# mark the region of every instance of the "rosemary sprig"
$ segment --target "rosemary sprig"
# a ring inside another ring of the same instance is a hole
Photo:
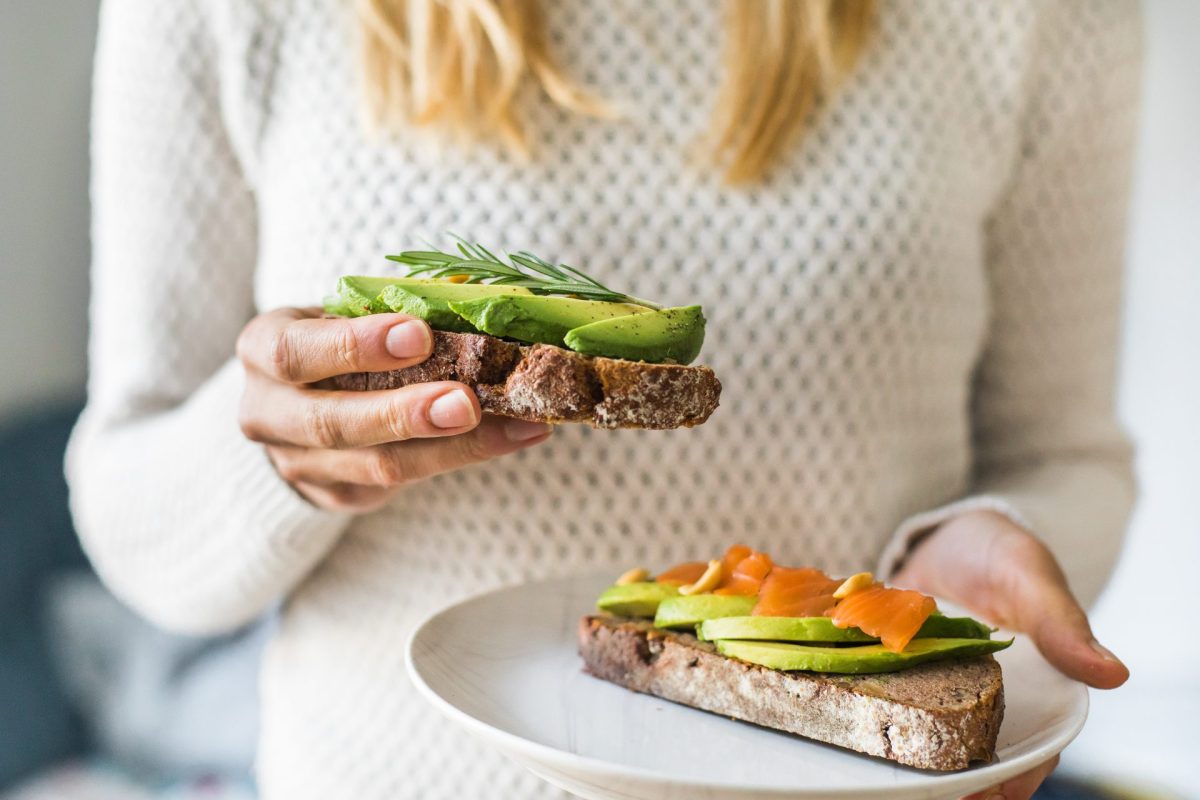
[[[507,261],[497,256],[481,244],[471,242],[451,233],[457,244],[458,253],[444,252],[436,249],[407,251],[385,257],[409,267],[408,275],[435,278],[465,276],[465,282],[523,287],[537,295],[564,295],[599,301],[628,303],[658,310],[664,307],[656,303],[612,290],[576,268],[563,264],[552,264],[528,251],[506,253]]]

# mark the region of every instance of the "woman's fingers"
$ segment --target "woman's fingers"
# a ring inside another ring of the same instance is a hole
[[[1040,785],[1055,769],[1059,761],[1057,754],[1050,760],[1041,764],[1027,772],[1010,779],[999,786],[971,795],[962,800],[1029,800]]]
[[[993,568],[995,600],[1015,628],[1030,635],[1045,658],[1064,674],[1097,688],[1108,689],[1120,686],[1130,675],[1123,663],[1095,640],[1085,613],[1069,590],[1065,575],[1049,550],[1032,536],[1023,541],[1016,540],[998,551],[1000,556]]]
[[[321,391],[301,388],[250,375],[247,391],[243,397],[239,420],[243,433],[251,440],[263,443],[329,449],[351,449],[417,438],[453,436],[475,428],[483,415],[477,398],[467,385],[450,381],[419,383],[391,390],[369,391]]]
[[[549,437],[552,427],[546,424],[490,417],[469,433],[445,439],[428,439],[386,444],[350,450],[326,450],[291,447],[268,447],[271,457],[281,475],[290,483],[306,483],[335,488],[339,485],[385,489],[392,488],[510,453],[539,443]]]
[[[246,438],[263,443],[282,477],[312,503],[326,509],[356,513],[374,510],[385,504],[401,485],[537,444],[550,435],[549,425],[497,419],[481,426],[482,410],[474,392],[462,383],[450,381],[420,383],[384,391],[339,391],[320,388],[327,379],[346,373],[382,371],[410,367],[431,355],[434,336],[425,322],[402,314],[379,314],[351,319],[325,319],[319,309],[282,308],[258,316],[245,327],[237,343],[237,353],[246,370],[246,387],[239,412],[239,423]]]
[[[340,374],[393,370],[423,362],[432,353],[433,339],[429,326],[420,319],[401,314],[374,314],[356,318],[320,318],[318,309],[281,308],[259,315],[245,327],[237,343],[237,353],[246,368],[275,381],[292,384],[314,383]]]

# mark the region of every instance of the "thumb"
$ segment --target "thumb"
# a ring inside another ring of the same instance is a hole
[[[1032,540],[1037,547],[1027,549],[1009,569],[1016,577],[1010,591],[1000,593],[1015,604],[1005,616],[1015,622],[1018,629],[1030,636],[1044,657],[1061,672],[1074,679],[1100,689],[1117,688],[1129,678],[1129,671],[1121,661],[1095,639],[1086,614],[1069,590],[1064,574],[1051,553],[1039,542]]]

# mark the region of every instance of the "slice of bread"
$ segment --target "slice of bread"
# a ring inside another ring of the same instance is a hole
[[[692,635],[656,628],[650,622],[598,615],[583,617],[579,627],[579,649],[588,673],[628,689],[919,768],[944,771],[963,769],[974,761],[990,761],[1005,709],[1000,666],[991,656],[927,663],[898,672],[857,676],[777,671],[726,657]]]
[[[543,344],[523,345],[483,334],[463,334],[434,331],[434,353],[422,364],[395,371],[343,375],[331,380],[334,387],[349,390],[389,389],[420,382],[451,380],[464,382],[477,392],[484,412],[532,421],[589,423],[598,428],[668,429],[695,426],[705,422],[717,406],[722,385],[709,367],[651,363],[585,356],[563,348]]]

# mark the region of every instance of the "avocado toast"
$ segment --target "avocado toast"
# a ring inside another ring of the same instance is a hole
[[[1000,667],[991,654],[1010,645],[1012,640],[992,640],[992,629],[974,619],[940,615],[932,599],[913,591],[884,587],[866,572],[840,581],[813,569],[776,567],[766,555],[735,544],[720,560],[679,565],[653,579],[643,570],[630,571],[598,598],[598,614],[584,616],[578,629],[579,648],[587,673],[639,692],[923,769],[949,771],[992,758],[1005,707]]]
[[[474,388],[484,412],[532,421],[588,423],[599,428],[669,429],[703,424],[718,405],[721,385],[709,367],[687,365],[700,354],[706,322],[700,306],[667,307],[611,290],[573,267],[551,264],[527,252],[508,254],[503,260],[484,247],[458,239],[458,252],[409,251],[387,258],[409,266],[408,277],[344,276],[339,282],[337,295],[325,299],[327,313],[345,316],[398,312],[424,319],[434,330],[434,353],[425,363],[405,369],[338,376],[333,382],[338,389],[355,390],[391,389],[417,382],[456,380]]]

